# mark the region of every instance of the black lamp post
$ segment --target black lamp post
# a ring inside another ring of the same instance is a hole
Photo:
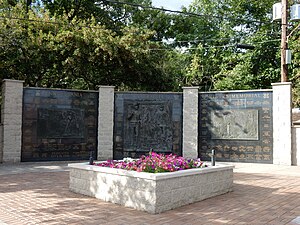
[[[215,150],[213,148],[211,155],[211,166],[215,166],[216,160]]]
[[[93,160],[94,161],[93,155],[94,151],[92,147],[90,149],[89,165],[93,165],[94,164]]]

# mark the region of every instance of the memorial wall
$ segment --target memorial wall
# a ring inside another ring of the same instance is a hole
[[[88,159],[90,155],[91,150],[96,158],[97,135],[98,123],[98,92],[88,91],[82,91],[29,88],[24,88],[23,100],[22,151],[22,161],[80,160],[84,160]]]
[[[272,163],[273,136],[272,105],[272,91],[242,91],[240,92],[220,92],[200,93],[199,98],[199,156],[204,160],[210,160],[211,149],[215,149],[217,160],[222,161],[253,162]]]

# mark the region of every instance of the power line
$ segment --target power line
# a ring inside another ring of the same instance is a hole
[[[104,29],[94,26],[84,26],[76,25],[69,23],[65,23],[52,21],[48,21],[32,19],[27,18],[11,17],[0,16],[0,19],[8,19],[25,21],[43,23],[45,23],[59,25],[67,25],[74,26],[82,28],[87,28],[100,29]],[[209,39],[193,40],[175,41],[171,41],[174,42],[170,44],[177,43],[188,43],[195,42],[195,43],[207,41],[226,40],[234,40],[234,38],[207,38]],[[281,40],[279,39],[274,39],[272,40],[268,40],[260,42],[256,42],[257,44],[262,43],[271,42]],[[156,41],[159,42],[165,42],[163,41]],[[222,47],[227,47],[225,46],[219,46]],[[217,47],[216,45],[215,47]]]
[[[106,2],[114,4],[124,5],[128,5],[133,6],[139,8],[147,9],[156,10],[167,12],[182,14],[187,15],[199,17],[213,17],[221,19],[223,18],[218,16],[203,15],[195,13],[188,12],[184,12],[176,10],[173,10],[161,8],[151,6],[147,6],[134,3],[124,2],[119,1],[103,0],[103,2]],[[98,4],[100,4],[99,2]]]
[[[227,17],[214,16],[210,15],[203,15],[194,13],[178,11],[176,10],[172,10],[150,6],[147,6],[133,3],[116,1],[110,0],[103,0],[103,2],[108,2],[114,4],[129,5],[131,6],[144,8],[169,12],[195,16],[199,17],[213,17],[221,19],[223,19]],[[52,21],[48,21],[25,18],[11,17],[0,16],[0,19],[10,19],[27,21],[31,22],[44,23],[59,25],[65,25],[74,26],[82,28],[86,28],[101,29],[103,29],[95,26],[81,26],[77,24],[65,23]],[[195,40],[174,41],[169,44],[180,43],[189,43],[193,42],[196,43],[208,41],[221,40],[219,41],[226,40],[235,40],[235,38],[207,38],[209,39]],[[247,21],[250,22],[260,22],[258,21]],[[163,41],[157,41],[160,42],[165,42]],[[97,4],[97,3],[98,2],[94,3]],[[100,4],[99,1],[98,4]],[[226,18],[228,19],[230,19],[230,18]]]
[[[0,16],[0,19],[7,19],[23,21],[33,22],[40,23],[52,24],[59,25],[65,25],[74,26],[82,28],[88,28],[99,29],[103,29],[95,26],[82,26],[75,24],[64,22],[66,23],[61,22],[49,21],[33,19],[26,18],[14,17],[4,16]],[[163,41],[159,41],[157,42],[161,42]],[[183,40],[182,42],[184,42]]]
[[[226,40],[231,40],[235,38],[208,38],[206,39],[200,39],[196,40],[198,39],[190,40],[178,40],[178,41],[176,40],[170,41],[170,44],[177,43],[189,43],[193,42],[196,43],[208,41],[212,41],[219,40],[221,41]],[[165,42],[165,40],[160,40],[162,41],[157,41],[160,42]]]
[[[170,40],[169,43],[165,40],[155,41],[156,42],[162,42],[167,44],[184,43],[198,43],[202,42],[219,41],[233,41],[240,40],[240,38],[233,37],[229,37],[227,38],[210,38],[200,39],[184,40]],[[262,32],[257,32],[254,34],[262,34]],[[276,39],[271,39],[274,40]],[[267,34],[266,35],[267,37]]]
[[[173,10],[155,7],[151,6],[147,6],[134,3],[125,2],[109,0],[102,0],[103,3],[107,2],[108,3],[124,5],[128,5],[140,8],[156,10],[167,12],[175,13],[197,17],[209,17],[214,18],[231,20],[236,21],[241,21],[251,23],[267,23],[265,22],[254,20],[244,20],[239,18],[235,19],[233,18],[225,17],[210,15],[199,14],[190,12],[184,12],[176,10]],[[83,28],[87,28],[102,29],[95,26],[82,26],[69,23],[65,23],[50,21],[43,21],[32,19],[26,18],[8,17],[0,16],[1,19],[5,19],[3,18],[10,19],[21,20],[25,21],[43,23],[53,24],[60,25],[68,25],[75,26]],[[188,42],[190,41],[177,41],[177,43],[181,43]],[[102,4],[99,2],[95,2],[96,6]]]
[[[66,25],[67,23],[56,22],[52,21],[44,21],[43,19],[43,21],[32,19],[25,18],[13,17],[4,16],[0,16],[0,19],[4,19],[2,20],[7,19],[15,20],[26,21],[31,22],[46,23],[60,25]],[[71,25],[70,23],[69,25]]]
[[[202,47],[203,49],[216,48],[222,48],[233,47],[237,46],[235,44],[231,44],[231,45],[213,46],[210,46]],[[178,49],[172,49],[156,48],[151,48],[153,49],[149,49],[149,51],[172,51],[177,50],[181,51]],[[189,50],[199,50],[199,48],[195,47],[189,47],[181,49],[184,51]]]
[[[237,44],[232,44],[216,46],[202,46],[203,49],[216,48],[222,48],[233,47],[237,47],[238,44],[236,43]],[[174,51],[174,49],[158,48],[151,48],[153,49],[149,49],[149,51]],[[254,44],[261,44],[271,42],[276,42],[282,40],[280,39],[272,39],[274,40],[269,40],[258,42],[254,42]],[[183,48],[183,50],[196,50],[200,48],[195,47],[185,47],[187,48]]]
[[[33,19],[16,17],[2,16],[0,16],[0,19],[8,19],[15,20],[32,22],[49,24],[60,25],[65,25],[82,28],[102,29],[104,28],[102,28],[94,26],[86,25],[88,26],[83,26],[76,24],[69,23],[65,22],[66,23],[61,22],[49,21]],[[234,38],[207,38],[209,39],[195,40],[189,40],[179,41],[175,41],[175,43],[184,43],[195,42],[195,43],[207,41],[222,40],[230,40]],[[160,41],[156,41],[159,42],[165,42],[162,40]]]
[[[134,3],[125,2],[109,0],[103,0],[103,2],[107,2],[109,3],[123,5],[127,5],[139,8],[155,10],[180,14],[187,15],[187,16],[202,17],[212,18],[225,19],[233,21],[240,21],[248,23],[256,23],[267,24],[267,22],[258,21],[259,20],[247,20],[240,18],[235,18],[219,16],[211,15],[207,15],[189,12],[184,12],[176,10],[173,10],[155,7],[151,6],[147,6]],[[94,3],[99,5],[102,4],[98,2]],[[268,23],[272,23],[270,22],[268,22]]]
[[[146,51],[179,51],[183,52],[189,50],[199,50],[199,48],[191,47],[190,48],[176,49],[171,49],[155,48],[149,49]],[[223,48],[236,47],[236,45],[225,45],[223,46],[215,46],[203,47],[203,49],[208,49],[219,48]]]
[[[75,27],[84,28],[88,28],[99,29],[99,30],[104,28],[102,28],[94,26],[82,26],[77,24],[67,23],[66,23],[51,21],[40,20],[25,18],[14,17],[0,16],[0,19],[4,20],[7,19],[23,21],[33,22],[40,23],[50,24],[59,25],[67,25]]]

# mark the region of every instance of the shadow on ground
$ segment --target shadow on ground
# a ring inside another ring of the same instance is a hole
[[[14,212],[17,212],[20,217],[21,224],[29,224],[26,219],[30,219],[31,223],[44,224],[173,224],[266,224],[286,224],[295,218],[300,215],[300,179],[290,179],[293,177],[267,174],[258,174],[234,173],[234,185],[233,192],[209,199],[160,214],[156,215],[152,215],[99,200],[70,192],[68,188],[68,172],[57,172],[55,173],[31,173],[0,176],[0,217],[2,221],[9,224],[10,218],[14,218]]]

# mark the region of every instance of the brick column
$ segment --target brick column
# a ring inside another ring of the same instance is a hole
[[[99,91],[99,103],[98,126],[98,160],[104,160],[113,159],[113,137],[114,115],[114,86],[100,86]]]
[[[21,162],[21,150],[22,142],[21,144],[22,134],[22,124],[23,90],[23,85],[24,81],[20,81],[4,79],[3,81],[2,92],[1,120],[2,125],[1,128],[2,128],[0,140],[1,145],[0,150],[0,162]]]
[[[198,91],[199,87],[183,87],[183,156],[189,158],[197,158],[198,156]]]
[[[292,104],[291,83],[289,82],[284,82],[280,83],[276,83],[272,84],[273,88],[273,164],[284,165],[292,165],[292,158],[291,154],[292,150],[292,129],[291,131],[292,123],[292,112],[291,108]]]

